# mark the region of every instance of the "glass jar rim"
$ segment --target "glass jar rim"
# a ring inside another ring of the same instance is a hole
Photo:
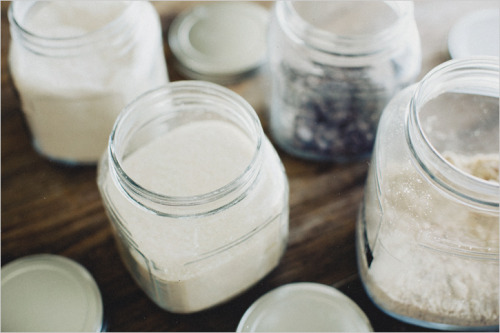
[[[126,190],[160,205],[181,207],[205,205],[221,199],[232,193],[250,187],[260,171],[260,165],[262,161],[262,152],[263,130],[259,118],[249,103],[238,94],[217,84],[210,82],[191,80],[171,82],[139,96],[124,108],[116,120],[109,139],[107,153],[111,165],[111,169],[122,187]],[[172,196],[152,191],[140,185],[124,171],[117,149],[116,142],[120,133],[131,115],[144,103],[150,101],[163,101],[167,98],[171,98],[175,95],[188,93],[203,97],[205,103],[212,101],[216,98],[231,102],[240,116],[245,117],[255,136],[255,151],[250,161],[243,172],[237,177],[221,187],[205,193],[187,196]],[[229,204],[234,204],[243,198],[239,196]],[[214,212],[221,208],[217,207]]]
[[[127,18],[134,14],[137,9],[139,2],[133,1],[122,1],[126,6],[122,12],[110,21],[96,29],[85,33],[66,37],[56,37],[44,36],[37,33],[26,28],[19,17],[21,8],[27,13],[39,0],[34,1],[14,1],[10,6],[8,12],[8,18],[10,23],[11,29],[15,29],[18,35],[25,41],[31,44],[35,44],[39,47],[43,43],[44,47],[51,48],[69,48],[78,47],[95,42],[101,36],[107,36],[119,33],[123,30],[123,25]]]
[[[294,1],[278,1],[276,4],[276,9],[278,13],[278,20],[288,36],[300,43],[304,43],[309,47],[318,51],[348,57],[362,57],[385,52],[393,48],[389,46],[396,40],[402,39],[402,33],[412,20],[414,6],[412,1],[382,1],[397,14],[397,18],[393,25],[378,32],[372,34],[356,35],[343,35],[337,34],[315,27],[305,20],[297,11],[293,6]]]
[[[498,214],[499,202],[500,184],[496,182],[490,182],[471,175],[454,166],[435,148],[426,134],[419,118],[419,106],[428,101],[433,97],[439,95],[441,91],[437,91],[429,98],[427,90],[446,75],[457,73],[462,74],[466,72],[487,76],[491,76],[496,83],[496,89],[498,89],[498,82],[499,66],[497,57],[486,56],[470,58],[450,60],[437,66],[427,73],[416,86],[409,104],[409,111],[406,116],[405,134],[412,157],[417,163],[425,176],[440,188],[453,196],[466,201],[471,205],[481,207],[486,210]],[[444,170],[439,176],[435,174],[431,169]],[[445,87],[441,86],[442,92],[446,92]],[[499,97],[497,91],[494,97]],[[432,160],[425,157],[432,156]]]

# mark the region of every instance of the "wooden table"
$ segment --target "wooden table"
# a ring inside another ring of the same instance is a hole
[[[289,177],[290,189],[290,234],[288,248],[279,266],[260,282],[245,293],[225,304],[203,312],[189,315],[177,315],[161,310],[138,288],[120,261],[97,188],[95,167],[69,167],[55,164],[39,156],[32,148],[30,134],[19,106],[19,99],[13,86],[8,68],[7,57],[10,37],[7,16],[8,2],[1,2],[1,88],[1,217],[2,265],[26,255],[41,253],[52,253],[72,258],[87,268],[95,279],[102,293],[108,331],[234,331],[245,310],[261,295],[274,288],[287,283],[302,281],[317,282],[335,286],[352,298],[366,312],[376,331],[420,331],[424,329],[404,324],[385,315],[373,305],[366,295],[358,278],[354,242],[355,217],[362,196],[368,161],[344,165],[308,162],[293,158],[279,151]],[[422,41],[423,65],[420,77],[437,65],[449,59],[446,42],[449,29],[462,16],[478,8],[498,7],[498,1],[416,1],[415,14]],[[194,3],[178,1],[154,3],[161,16],[164,30],[165,54],[171,71],[171,58],[166,39],[169,24],[178,12]],[[177,80],[176,75],[171,73],[171,80]],[[264,110],[258,110],[262,119]],[[266,119],[262,120],[267,131]]]

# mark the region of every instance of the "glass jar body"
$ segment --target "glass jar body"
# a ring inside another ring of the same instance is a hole
[[[169,81],[163,52],[162,33],[158,13],[149,2],[128,3],[124,2],[95,3],[87,2],[63,3],[39,1],[24,2],[14,2],[9,9],[9,16],[12,39],[9,54],[9,65],[13,80],[20,96],[21,106],[32,135],[33,144],[37,151],[50,159],[69,164],[95,164],[103,153],[114,122],[120,110],[129,102],[142,93]]]
[[[277,2],[271,22],[269,44],[269,70],[272,84],[270,102],[270,127],[272,136],[283,149],[292,154],[306,159],[344,162],[365,158],[371,154],[376,128],[382,110],[393,95],[413,82],[420,71],[421,59],[419,36],[413,16],[412,3],[357,2],[303,3],[297,8],[292,2]],[[329,22],[343,21],[345,14],[357,22],[368,22],[365,33],[345,31],[343,27],[328,27]],[[381,11],[381,17],[392,15],[393,22],[377,33],[371,31],[370,22],[378,18],[376,14],[370,14],[371,6]],[[331,15],[340,15],[336,20]]]
[[[365,288],[371,298],[383,311],[396,318],[417,325],[443,330],[498,329],[499,311],[498,271],[499,267],[498,159],[498,64],[492,75],[482,76],[481,68],[461,68],[462,64],[450,62],[422,80],[419,86],[414,85],[401,92],[388,104],[381,118],[362,203],[357,223],[356,239],[359,271]],[[460,155],[475,158],[475,166],[496,168],[496,181],[485,181],[460,170],[451,157]],[[427,134],[419,138],[415,133],[422,130]],[[422,90],[427,96],[422,104]],[[418,122],[413,121],[412,115],[418,116]],[[489,162],[486,156],[494,156]],[[438,77],[442,72],[448,76]]]
[[[155,101],[147,101],[147,96],[133,107],[140,111],[140,120],[123,122],[121,128],[143,128],[135,134],[125,134],[130,140],[127,144],[117,141],[117,149],[145,146],[152,138],[176,129],[214,119],[236,126],[254,140],[261,142],[257,147],[254,161],[236,180],[209,193],[188,197],[172,197],[160,199],[134,193],[125,179],[116,175],[117,165],[108,153],[100,163],[98,183],[107,212],[112,223],[121,257],[135,280],[152,300],[161,307],[169,311],[179,313],[190,313],[206,309],[226,301],[246,290],[270,272],[278,264],[285,249],[288,235],[288,183],[281,161],[269,141],[262,133],[259,122],[255,132],[248,131],[244,110],[233,101],[235,94],[224,100],[218,94],[227,90],[205,82],[197,83],[187,81],[168,85],[181,88],[173,93],[168,92]],[[183,88],[193,86],[195,90],[184,96]],[[196,167],[201,175],[204,171],[202,165]],[[252,119],[258,119],[252,110]],[[221,165],[219,172],[223,172],[225,166]],[[244,102],[246,110],[252,108]]]

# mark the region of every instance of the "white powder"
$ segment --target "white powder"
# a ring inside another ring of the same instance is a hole
[[[444,157],[452,164],[463,171],[475,177],[485,180],[493,182],[499,183],[499,158],[498,154],[480,154],[472,156],[461,155],[451,152],[444,152]]]
[[[383,214],[375,214],[378,204],[373,200],[367,200],[366,213],[367,226],[379,226],[377,219],[382,218],[379,230],[368,230],[373,256],[373,260],[367,271],[362,271],[372,296],[388,310],[395,313],[425,321],[465,326],[490,326],[498,325],[499,317],[499,271],[498,260],[499,232],[498,215],[489,215],[464,206],[444,196],[425,182],[410,165],[400,166],[384,171],[384,178],[381,183],[383,196],[380,204]],[[487,167],[466,167],[481,165],[481,160],[488,161],[487,166],[496,165],[498,174],[498,155],[492,160],[490,155],[486,160],[484,155],[466,158],[454,155],[454,160],[469,161],[458,166],[466,171],[491,169]]]
[[[124,161],[123,169],[138,183],[154,192],[172,196],[192,196],[211,192],[229,183],[243,173],[253,156],[255,148],[251,141],[239,130],[233,125],[219,121],[207,121],[205,122],[196,122],[188,126],[182,126],[150,143],[134,153]]]
[[[126,8],[126,3],[117,1],[103,3],[99,1],[73,1],[68,3],[54,1],[41,6],[36,6],[28,12],[24,24],[24,28],[29,31],[48,38],[69,38],[91,32],[101,28],[121,15]]]
[[[266,138],[262,147],[265,158],[258,180],[244,199],[233,206],[211,215],[193,218],[171,218],[159,216],[140,209],[124,198],[122,193],[117,190],[111,179],[107,180],[108,197],[118,212],[120,221],[127,229],[141,254],[134,251],[130,255],[124,244],[119,244],[122,257],[138,282],[158,305],[173,312],[191,312],[200,310],[229,299],[252,285],[276,266],[283,252],[288,229],[287,188],[285,176],[278,158],[269,142]],[[123,166],[129,176],[144,187],[161,194],[179,196],[197,195],[213,191],[230,182],[243,172],[251,160],[255,150],[253,142],[233,125],[220,121],[198,121],[177,128],[140,148],[125,159]]]
[[[149,2],[137,2],[133,4],[138,21],[131,31],[123,27],[123,35],[106,36],[104,30],[97,34],[96,30],[101,29],[107,24],[125,12],[128,4],[124,2],[79,1],[61,2],[42,2],[33,6],[22,21],[23,28],[49,39],[75,37],[91,34],[96,38],[96,45],[90,49],[86,46],[79,49],[71,48],[72,55],[40,55],[27,50],[16,37],[14,32],[9,57],[10,67],[15,84],[20,94],[22,107],[32,134],[35,146],[41,153],[53,159],[77,163],[95,163],[104,151],[114,122],[119,111],[129,102],[143,92],[168,82],[161,38],[161,29],[157,13]],[[78,49],[78,55],[72,54]],[[109,39],[102,39],[104,35]]]

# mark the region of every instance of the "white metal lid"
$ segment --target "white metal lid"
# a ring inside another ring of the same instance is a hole
[[[266,50],[267,28],[269,16],[268,10],[259,5],[248,2],[220,2],[195,6],[181,13],[172,23],[169,30],[169,46],[177,61],[179,71],[189,78],[206,80],[221,83],[228,81],[234,81],[258,69],[265,60]]]
[[[101,331],[103,322],[103,306],[100,292],[96,283],[90,274],[84,267],[70,259],[57,255],[39,254],[21,258],[9,263],[2,267],[1,290],[1,331],[74,331]]]
[[[331,332],[340,331],[372,332],[373,330],[368,319],[361,309],[349,298],[335,288],[323,284],[302,282],[288,284],[277,288],[262,296],[250,306],[243,316],[237,328],[237,332],[246,332],[299,331],[303,332],[310,331],[327,331]]]
[[[462,58],[474,56],[499,56],[500,30],[499,16],[499,11],[497,7],[496,9],[484,9],[473,12],[465,16],[456,23],[452,28],[448,36],[448,47],[451,58]]]

